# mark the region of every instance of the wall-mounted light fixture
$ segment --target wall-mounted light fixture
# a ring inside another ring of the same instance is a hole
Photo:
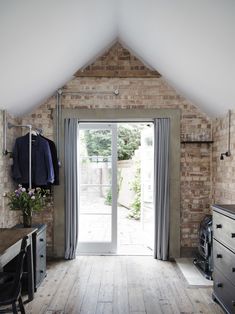
[[[228,151],[224,153],[221,153],[220,158],[220,160],[224,160],[224,156],[228,157],[231,156],[231,152]]]
[[[229,110],[228,113],[228,148],[226,152],[225,153],[221,153],[220,158],[220,160],[224,160],[224,156],[227,157],[231,156],[230,144],[231,136],[230,132],[231,124],[231,110]]]

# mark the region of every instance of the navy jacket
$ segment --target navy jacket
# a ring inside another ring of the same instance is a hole
[[[39,186],[46,185],[54,182],[54,172],[49,144],[46,140],[39,136],[32,136],[32,186]],[[13,152],[13,179],[21,184],[29,184],[29,134],[25,134],[27,135],[17,138],[16,140]]]
[[[54,170],[54,181],[53,185],[59,185],[59,166],[58,162],[57,151],[55,143],[51,140],[41,135],[40,136],[48,142],[50,149],[52,158],[52,162]]]

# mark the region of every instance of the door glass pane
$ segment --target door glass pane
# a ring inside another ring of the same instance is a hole
[[[80,214],[111,214],[112,207],[111,206],[112,198],[111,191],[111,187],[104,187],[100,185],[101,186],[81,186],[80,189]]]
[[[79,180],[80,185],[79,200],[80,204],[79,209],[79,242],[111,242],[112,238],[112,180],[112,158],[111,154],[112,152],[111,141],[112,133],[110,129],[89,129],[87,128],[79,130],[79,167],[80,171]]]
[[[80,215],[79,232],[79,236],[80,242],[110,242],[111,240],[111,215],[96,215],[82,214]]]
[[[88,156],[86,157],[80,157],[80,183],[81,185],[85,184],[100,185],[110,185],[111,183],[111,156]]]

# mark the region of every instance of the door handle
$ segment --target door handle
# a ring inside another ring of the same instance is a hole
[[[234,238],[235,238],[235,233],[231,233],[231,237]]]
[[[222,224],[216,224],[216,228],[219,229],[223,228],[222,227]]]
[[[217,254],[216,257],[218,258],[222,258],[222,254]]]
[[[218,288],[222,288],[223,286],[223,284],[222,283],[218,283],[216,284]]]

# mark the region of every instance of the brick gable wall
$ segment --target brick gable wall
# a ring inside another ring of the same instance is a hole
[[[136,108],[177,108],[181,110],[181,139],[199,139],[211,137],[211,120],[189,101],[180,95],[171,87],[167,83],[158,72],[150,70],[135,57],[128,52],[117,43],[108,51],[95,62],[82,71],[78,71],[73,79],[62,88],[67,91],[82,92],[79,94],[62,95],[62,108]],[[210,212],[211,196],[211,169],[212,149],[210,144],[193,144],[181,143],[181,244],[182,248],[189,248],[197,246],[197,237],[199,222],[206,213]],[[52,110],[56,108],[56,97],[54,95],[30,114],[22,117],[22,123],[29,123],[43,128],[45,136],[53,139],[54,135],[53,130]],[[53,214],[55,210],[53,200],[46,210],[36,215],[34,219],[39,222],[44,222],[48,224],[48,244],[51,249],[53,241]],[[118,89],[120,94],[116,97],[112,92]],[[114,65],[114,69],[109,67]]]

